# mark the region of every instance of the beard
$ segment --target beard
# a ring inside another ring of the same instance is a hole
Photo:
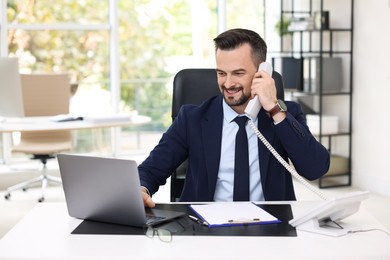
[[[241,106],[247,103],[248,101],[251,97],[251,94],[247,95],[243,92],[243,88],[241,87],[233,87],[228,89],[224,87],[222,87],[223,96],[225,101],[228,105],[232,107],[235,106]],[[237,99],[228,95],[225,94],[227,90],[232,91],[237,91],[237,90],[242,93],[240,97]]]

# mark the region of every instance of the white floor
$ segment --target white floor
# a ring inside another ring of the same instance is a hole
[[[41,193],[39,188],[32,188],[24,192],[22,191],[17,191],[13,192],[9,200],[4,200],[5,190],[0,191],[0,238],[5,234],[33,208],[38,203],[37,200],[40,197]],[[366,209],[372,214],[390,231],[390,198],[376,194],[371,193],[369,199],[365,200],[362,205]],[[50,186],[46,193],[46,198],[44,203],[57,202],[61,202],[65,201],[64,195],[61,186]],[[297,200],[319,200],[320,198],[315,194],[299,183],[295,183],[295,188],[297,196]],[[159,192],[154,195],[153,198],[155,202],[169,202],[169,196],[170,186],[168,180],[167,185],[160,188]],[[357,190],[351,187],[345,188],[321,189],[321,192],[328,197],[338,196],[345,193]],[[0,183],[1,181],[1,174],[0,176]]]

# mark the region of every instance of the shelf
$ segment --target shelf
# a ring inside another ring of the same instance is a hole
[[[333,51],[328,50],[318,51],[311,51],[295,50],[291,50],[289,51],[268,51],[268,53],[280,54],[284,56],[282,57],[289,57],[298,55],[302,55],[302,56],[307,58],[310,57],[318,57],[317,55],[325,54],[328,55],[346,54],[347,55],[353,53],[350,51],[346,51],[348,50],[342,51]],[[308,56],[303,56],[303,55],[307,55]]]
[[[297,86],[291,93],[291,98],[300,103],[306,114],[313,112],[319,117],[311,117],[310,125],[313,135],[320,142],[331,152],[331,161],[330,172],[318,180],[320,188],[350,186],[351,182],[352,112],[352,85],[353,65],[352,61],[353,53],[353,10],[354,0],[350,0],[350,9],[345,9],[343,15],[336,11],[339,6],[336,2],[329,0],[308,0],[298,4],[292,0],[281,0],[280,19],[280,24],[289,20],[298,21],[294,30],[283,28],[280,43],[280,51],[269,51],[284,76],[283,70],[288,78],[289,86]],[[300,21],[299,18],[306,17],[318,18],[315,14],[325,10],[331,14],[325,16],[329,19],[321,26],[316,19],[314,26],[308,19]],[[341,151],[342,157],[332,153],[336,151]],[[296,77],[291,76],[292,71],[300,74]],[[337,127],[332,117],[338,118]],[[343,131],[337,131],[341,124]],[[294,58],[292,63],[289,58]],[[322,59],[323,63],[317,60]],[[322,8],[326,5],[326,10]],[[333,24],[333,20],[338,22]],[[345,106],[349,106],[346,111]]]
[[[292,90],[286,89],[285,92],[287,93],[291,93],[296,96],[320,96],[318,95],[327,96],[333,96],[344,95],[348,95],[348,96],[352,94],[351,92],[317,92],[313,92],[297,90]]]
[[[331,28],[329,29],[316,29],[298,30],[292,30],[282,31],[283,34],[296,33],[304,33],[321,32],[331,32],[329,33],[336,32],[352,32],[352,29],[348,28]]]
[[[350,132],[347,131],[343,131],[341,132],[330,134],[321,134],[321,136],[326,137],[333,137],[342,136],[346,136],[350,135]],[[320,135],[316,134],[313,134],[313,136],[317,137]]]
[[[284,14],[291,14],[289,15],[298,14],[310,14],[310,11],[303,11],[287,10],[282,10],[281,12]]]

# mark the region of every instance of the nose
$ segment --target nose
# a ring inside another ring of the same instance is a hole
[[[228,75],[227,75],[225,79],[225,81],[223,85],[227,88],[229,88],[235,86],[235,83],[232,76]]]

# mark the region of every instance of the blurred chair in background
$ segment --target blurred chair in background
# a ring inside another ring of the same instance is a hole
[[[52,116],[69,113],[70,89],[69,77],[65,74],[22,74],[21,77],[24,111],[25,117]],[[19,189],[25,190],[34,184],[41,184],[42,195],[37,201],[42,202],[45,198],[45,192],[48,182],[53,182],[61,185],[61,181],[59,177],[51,176],[47,174],[47,160],[53,158],[60,152],[69,151],[72,147],[72,138],[70,130],[62,130],[60,131],[53,131],[21,132],[21,136],[20,143],[16,144],[12,149],[13,152],[18,152],[32,155],[32,159],[41,160],[42,166],[41,175],[35,178],[15,185],[8,188],[5,196],[6,200],[10,198],[12,192]]]

